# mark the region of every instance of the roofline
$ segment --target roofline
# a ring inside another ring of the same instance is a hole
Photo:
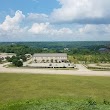
[[[43,56],[41,55],[44,55],[44,57],[55,57],[50,55],[55,55],[56,57],[60,57],[56,55],[64,55],[61,57],[67,57],[67,53],[36,53],[32,56],[34,57],[39,57],[40,54],[42,58]],[[38,55],[39,56],[37,56],[37,55]],[[51,56],[48,56],[49,55]]]

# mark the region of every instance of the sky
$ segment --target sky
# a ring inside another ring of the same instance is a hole
[[[110,0],[0,0],[0,42],[4,42],[10,41],[8,42],[17,41],[110,41]]]

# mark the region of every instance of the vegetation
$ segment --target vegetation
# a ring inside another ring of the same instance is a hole
[[[110,43],[109,41],[107,42],[34,42],[30,43],[32,42],[24,43],[26,42],[18,43],[9,43],[5,44],[7,43],[2,44],[1,42],[0,47],[0,52],[13,53],[14,53],[18,56],[24,61],[26,61],[25,54],[31,54],[33,55],[35,53],[66,53],[71,57],[69,57],[71,61],[78,63],[80,62],[89,63],[102,63],[102,62],[106,63],[110,63],[110,53],[106,52],[100,52],[99,49],[101,48],[105,48],[110,49]]]
[[[60,50],[66,48],[70,48],[68,49],[75,48],[82,48],[80,47],[85,48],[89,48],[94,49],[94,47],[97,51],[98,48],[102,48],[108,46],[110,46],[110,41],[73,41],[69,42],[71,41],[67,42],[62,42],[64,41],[60,42],[13,42],[15,43],[11,42],[1,42],[0,44],[1,46],[5,46],[8,45],[6,46],[13,45],[24,45],[34,48],[39,48],[37,47],[41,48],[54,49],[59,49]]]
[[[74,101],[70,99],[64,100],[59,99],[55,100],[51,100],[53,99],[49,100],[29,100],[21,102],[17,102],[15,103],[6,105],[0,109],[1,110],[109,110],[110,108],[110,102],[104,100],[102,103],[98,103],[92,99],[88,99],[84,101]]]
[[[87,68],[95,71],[110,71],[110,68],[98,67],[92,67],[88,66]]]
[[[27,59],[25,55],[22,55],[18,56],[12,56],[11,58],[9,57],[6,58],[8,62],[12,62],[13,65],[19,67],[23,66],[23,61],[26,61]]]
[[[37,110],[35,109],[42,110],[73,110],[106,110],[110,109],[110,82],[110,77],[86,77],[78,76],[58,75],[42,75],[22,74],[9,74],[1,73],[0,76],[0,98],[1,110]]]
[[[24,42],[8,43],[0,43],[0,52],[13,53],[15,53],[19,55],[20,53],[20,55],[24,54],[22,55],[29,53],[31,54],[36,53],[43,53],[41,52],[45,53],[50,52],[50,53],[54,52],[52,53],[59,52],[65,52],[69,54],[69,55],[78,54],[83,54],[81,55],[88,54],[93,54],[97,53],[100,48],[110,48],[110,42],[108,41],[109,42],[105,41],[107,42]]]
[[[0,58],[0,65],[2,62],[2,58]]]
[[[23,66],[23,62],[19,60],[15,59],[13,59],[12,63],[14,66],[21,67]]]
[[[25,45],[21,45],[17,44],[19,45],[14,44],[12,45],[6,45],[0,46],[0,52],[9,53],[14,53],[19,56],[19,55],[23,55],[28,54],[26,53],[33,54],[35,52],[39,51],[40,53],[40,50],[38,49],[31,48]]]
[[[10,74],[0,73],[0,110],[109,110],[110,108],[110,78],[108,77],[88,77],[61,75],[43,75],[21,74]],[[12,62],[13,65],[19,67],[23,65],[23,64],[27,59],[26,55],[24,54],[29,54],[33,55],[35,53],[67,53],[70,61],[77,63],[110,63],[110,53],[106,53],[106,52],[103,53],[99,52],[100,47],[101,48],[106,48],[110,49],[110,42],[41,42],[35,42],[25,43],[27,42],[24,42],[20,43],[0,43],[0,52],[10,53],[14,53],[17,55],[10,58],[8,57],[6,58],[8,62]],[[0,59],[0,63],[2,63],[3,59]],[[97,69],[95,68],[90,68],[93,69]]]
[[[70,60],[76,63],[82,62],[83,63],[110,63],[110,54],[106,53],[98,53],[96,54],[83,55],[81,54],[74,54],[69,56],[69,60]]]

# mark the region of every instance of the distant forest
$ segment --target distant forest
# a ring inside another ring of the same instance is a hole
[[[68,49],[75,48],[92,48],[96,47],[100,48],[101,47],[102,48],[108,46],[110,46],[110,41],[72,41],[68,42],[2,42],[1,41],[0,46],[6,45],[4,46],[9,45],[16,44],[21,45],[25,45],[30,47],[39,48],[44,48],[53,49],[57,49],[70,48]]]
[[[110,49],[110,41],[105,41],[101,42],[101,41],[96,42],[92,41],[90,42],[84,41],[80,41],[82,42],[1,42],[0,45],[0,52],[14,53],[19,54],[24,54],[28,53],[26,54],[42,53],[62,53],[64,52],[70,54],[70,55],[75,54],[90,54],[99,52],[99,49],[104,48]]]

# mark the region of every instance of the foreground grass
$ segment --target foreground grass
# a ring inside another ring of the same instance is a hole
[[[97,102],[91,99],[89,99],[85,101],[79,101],[67,100],[63,100],[59,99],[61,100],[43,100],[31,101],[33,100],[29,101],[28,100],[26,101],[20,102],[8,104],[4,106],[1,107],[0,110],[110,110],[110,103],[106,102],[101,103],[97,103]]]
[[[91,98],[95,100],[96,102],[105,103],[110,101],[110,77],[87,77],[63,75],[43,75],[23,74],[7,74],[1,73],[0,76],[0,104],[3,105],[8,105],[6,106],[5,106],[4,110],[14,110],[16,106],[18,109],[15,110],[17,110],[37,110],[35,109],[41,110],[40,108],[44,107],[46,109],[41,109],[44,110],[72,110],[68,108],[69,107],[73,107],[79,108],[77,107],[76,107],[78,104],[79,103],[79,107],[84,105],[90,106],[88,107],[94,107],[94,103],[92,106],[88,103],[92,101],[87,101],[81,102],[81,100],[85,100]],[[101,104],[95,106],[99,110],[98,108],[107,106],[107,109],[100,109],[100,110],[109,110],[108,107],[110,105],[104,105],[102,104],[104,106],[97,107]],[[87,109],[76,109],[74,108],[74,110],[85,110]],[[66,105],[68,109],[62,109],[65,108]],[[88,109],[86,110],[91,110],[91,109],[92,108]],[[62,107],[59,109],[57,107]],[[54,108],[49,108],[49,107],[53,107]],[[80,101],[80,104],[79,102],[76,101]],[[25,101],[28,100],[30,101]],[[41,100],[40,102],[38,101]],[[42,101],[45,100],[47,101]],[[56,106],[56,108],[55,107],[53,106]],[[29,109],[32,108],[34,109]]]

